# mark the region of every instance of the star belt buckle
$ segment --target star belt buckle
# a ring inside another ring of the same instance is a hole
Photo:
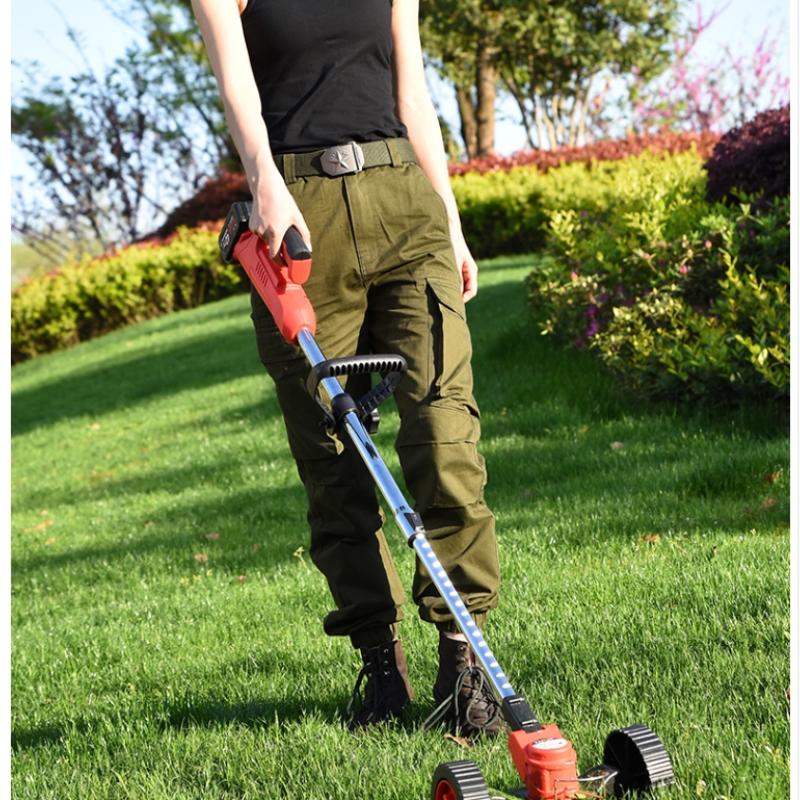
[[[364,163],[364,156],[361,148],[355,141],[350,143],[329,148],[321,155],[321,165],[324,172],[332,177],[362,171]]]

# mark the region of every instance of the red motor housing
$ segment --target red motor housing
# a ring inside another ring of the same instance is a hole
[[[575,751],[571,743],[564,738],[556,725],[548,725],[535,732],[527,732],[523,730],[513,731],[509,736],[509,748],[515,765],[520,776],[528,790],[528,800],[560,800],[574,796],[578,790],[577,759]]]
[[[279,329],[288,342],[296,343],[297,337],[302,329],[307,329],[312,336],[316,333],[316,320],[313,308],[301,285],[291,280],[287,267],[279,264],[270,257],[269,248],[265,240],[249,230],[244,230],[240,235],[233,249],[233,254],[245,271],[272,314]]]

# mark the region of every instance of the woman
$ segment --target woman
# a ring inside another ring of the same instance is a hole
[[[477,449],[480,417],[472,395],[471,348],[463,305],[477,292],[477,268],[466,244],[449,180],[438,120],[426,87],[419,36],[417,0],[192,0],[253,199],[250,227],[276,252],[287,229],[294,224],[315,254],[311,275],[304,287],[317,315],[317,340],[327,358],[373,352],[400,353],[410,367],[395,394],[402,424],[396,444],[407,487],[424,522],[433,548],[480,628],[497,602],[499,572],[493,516],[484,503],[485,467]],[[398,632],[405,597],[381,529],[384,521],[369,474],[352,446],[328,434],[320,424],[321,412],[304,387],[308,368],[300,351],[283,340],[262,300],[253,292],[252,311],[260,359],[275,382],[292,452],[308,496],[312,560],[326,576],[336,607],[324,620],[326,634],[349,636],[364,665],[355,690],[367,679],[363,700],[349,723],[352,730],[396,718],[413,696]],[[412,590],[421,617],[439,629],[439,668],[433,692],[438,703],[457,692],[461,733],[495,732],[499,723],[496,700],[472,672],[475,657],[423,569],[417,569]],[[361,377],[348,380],[347,391],[357,398],[366,388]]]

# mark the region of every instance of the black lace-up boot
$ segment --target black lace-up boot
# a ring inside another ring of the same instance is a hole
[[[413,691],[408,681],[406,661],[400,641],[396,640],[371,648],[360,648],[364,666],[359,675],[348,708],[351,718],[348,724],[349,730],[353,731],[390,720],[401,715],[404,708],[413,698]],[[361,691],[362,683],[366,679],[362,697]]]
[[[439,668],[434,689],[434,699],[439,706],[430,719],[437,721],[447,721],[455,723],[457,734],[472,738],[482,733],[490,737],[496,736],[502,720],[500,705],[496,699],[490,683],[481,667],[477,665],[475,655],[468,643],[454,639],[440,631],[439,648]]]

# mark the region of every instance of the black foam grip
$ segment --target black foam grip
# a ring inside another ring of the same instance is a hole
[[[303,261],[311,259],[312,255],[297,228],[292,225],[286,232],[283,241],[288,258],[293,261]]]

